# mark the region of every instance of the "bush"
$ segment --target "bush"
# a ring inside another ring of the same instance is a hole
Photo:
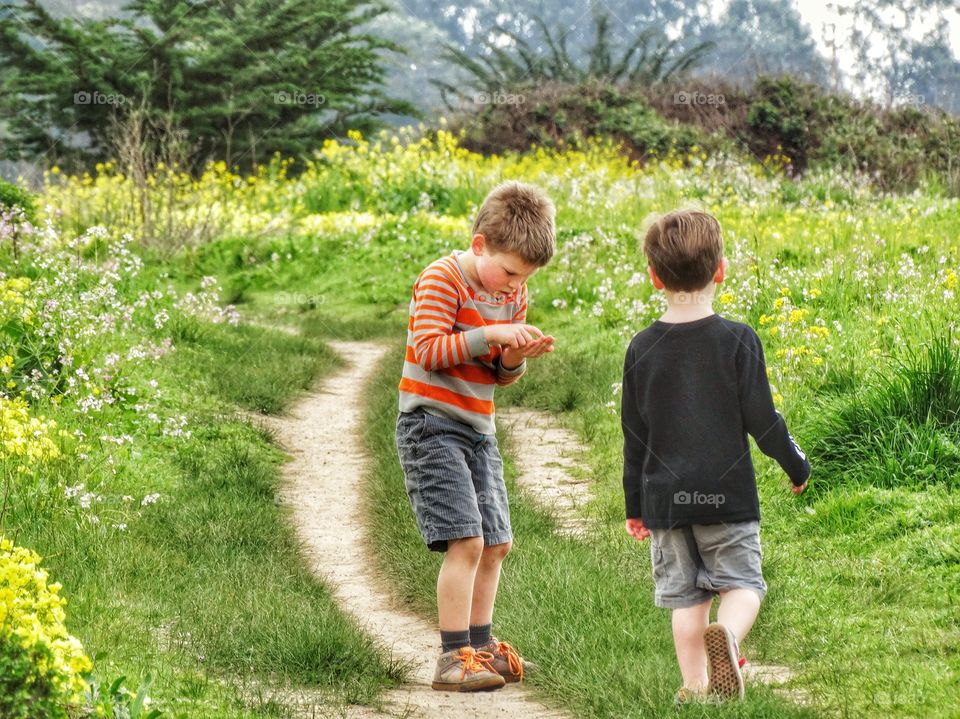
[[[578,145],[583,138],[606,135],[621,143],[629,156],[640,160],[672,150],[681,157],[695,146],[703,151],[747,155],[766,165],[795,172],[827,167],[865,174],[878,189],[894,191],[914,190],[924,180],[947,194],[960,195],[960,120],[936,109],[921,111],[911,107],[888,109],[841,94],[831,94],[819,86],[789,77],[761,77],[748,89],[718,79],[688,78],[650,85],[623,88],[558,83],[504,90],[508,102],[487,104],[456,119],[455,124],[466,131],[464,146],[484,154],[526,150],[533,144],[547,146]]]
[[[26,219],[33,223],[36,221],[34,201],[32,194],[16,185],[0,179],[0,212],[16,208],[21,208],[25,215]]]
[[[665,154],[672,149],[681,154],[706,141],[705,133],[696,128],[669,121],[655,111],[640,91],[620,89],[595,83],[581,85],[549,83],[510,90],[515,101],[485,105],[475,116],[464,115],[454,120],[454,127],[465,130],[463,146],[480,153],[494,154],[509,150],[520,152],[527,150],[532,144],[553,148],[565,145],[580,146],[585,139],[595,137],[610,137],[621,143],[628,154],[639,159],[656,154]]]
[[[30,550],[16,546],[6,538],[0,538],[0,715],[6,719],[41,719],[66,717],[66,706],[81,704],[88,686],[85,676],[91,671],[92,665],[78,640],[69,634],[65,625],[65,599],[59,596],[60,584],[47,584],[47,572],[40,568],[40,557]]]

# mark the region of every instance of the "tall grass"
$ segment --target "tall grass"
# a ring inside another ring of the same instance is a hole
[[[818,468],[836,482],[849,482],[863,486],[892,487],[943,483],[954,489],[960,487],[960,355],[949,332],[935,337],[923,346],[907,348],[885,367],[877,371],[863,384],[825,403],[817,422],[810,426],[811,452]]]

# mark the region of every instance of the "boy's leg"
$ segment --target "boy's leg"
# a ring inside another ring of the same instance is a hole
[[[470,624],[476,626],[492,624],[493,609],[498,588],[502,562],[509,552],[512,545],[511,541],[483,547],[473,584],[473,591],[470,612]]]
[[[742,642],[753,625],[758,615],[761,600],[757,592],[751,589],[734,589],[720,592],[721,599],[717,614],[717,622],[727,627],[734,635],[737,642]]]
[[[739,644],[753,625],[767,587],[762,575],[762,554],[759,535],[759,521],[745,521],[712,525],[697,525],[693,527],[704,566],[697,585],[721,594],[721,603],[716,624],[709,625],[704,634],[710,673],[710,692],[722,699],[742,698],[744,694],[743,677],[741,673]]]
[[[702,566],[693,532],[690,527],[679,527],[671,529],[651,528],[650,544],[651,560],[655,589],[655,605],[671,609],[674,642],[678,663],[683,679],[683,687],[698,693],[703,692],[707,685],[707,659],[702,635],[708,624],[711,604],[714,594],[698,586],[697,581]]]
[[[748,521],[713,525],[698,525],[693,527],[699,550],[705,566],[698,580],[698,585],[719,594],[721,598],[716,620],[733,633],[737,642],[742,642],[756,620],[762,599],[766,592],[767,586],[762,575],[762,553],[759,534],[759,521]]]
[[[707,657],[703,637],[704,631],[708,625],[711,601],[710,600],[688,608],[674,609],[672,613],[672,627],[677,659],[682,674],[684,687],[696,691],[705,690],[708,684],[707,669]]]
[[[472,537],[449,541],[447,550],[437,579],[437,599],[440,631],[444,632],[467,631],[471,619],[471,608],[475,582],[484,549],[482,537]]]

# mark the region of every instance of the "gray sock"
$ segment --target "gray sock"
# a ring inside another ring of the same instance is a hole
[[[442,652],[444,653],[470,645],[470,630],[454,631],[441,631]]]
[[[476,649],[490,642],[491,636],[492,624],[485,624],[483,625],[470,625],[469,630],[470,640],[470,644]]]

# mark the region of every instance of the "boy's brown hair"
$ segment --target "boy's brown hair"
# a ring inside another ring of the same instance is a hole
[[[723,255],[722,232],[718,221],[711,214],[698,210],[677,210],[657,218],[647,231],[644,242],[644,251],[653,270],[668,290],[691,292],[701,289],[708,285],[715,274]]]
[[[496,186],[487,196],[477,214],[472,231],[473,235],[482,234],[491,250],[495,252],[510,252],[516,254],[526,262],[539,267],[547,264],[553,256],[555,248],[555,206],[542,190],[534,186],[514,181],[508,181]]]

